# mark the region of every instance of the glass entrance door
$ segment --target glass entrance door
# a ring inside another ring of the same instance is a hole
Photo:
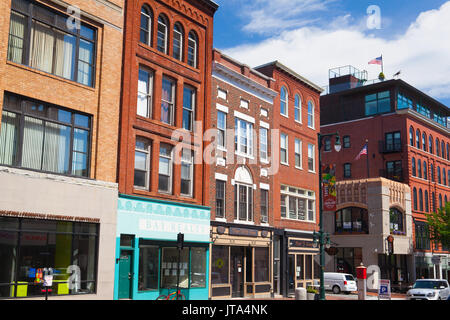
[[[295,255],[288,255],[288,295],[292,295],[295,294],[295,278],[296,274],[295,271]]]
[[[244,266],[244,247],[231,247],[231,268],[230,272],[232,288],[232,297],[243,297],[244,291],[244,271],[245,273]]]

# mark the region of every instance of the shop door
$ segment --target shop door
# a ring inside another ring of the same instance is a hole
[[[290,295],[295,294],[295,279],[296,275],[295,270],[295,255],[288,255],[288,294]]]
[[[132,251],[128,250],[122,250],[121,253],[119,263],[119,286],[118,293],[119,299],[131,299],[131,288],[132,274],[131,270],[132,256]]]
[[[242,247],[231,247],[231,272],[230,272],[232,288],[232,297],[243,297],[244,290],[244,251]]]

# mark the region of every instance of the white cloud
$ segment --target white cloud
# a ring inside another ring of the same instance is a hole
[[[323,27],[312,27],[304,26],[281,33],[257,44],[245,45],[222,50],[231,56],[250,65],[255,66],[276,60],[281,62],[305,77],[320,85],[326,85],[328,81],[328,69],[350,64],[358,68],[369,72],[369,78],[376,78],[380,70],[380,66],[368,65],[368,61],[383,54],[385,74],[389,79],[397,71],[402,70],[401,78],[436,98],[450,98],[450,92],[450,12],[450,0],[437,9],[424,12],[420,14],[404,33],[392,39],[385,39],[368,33],[361,20],[355,21],[348,15],[340,17]],[[260,3],[267,0],[259,0]]]

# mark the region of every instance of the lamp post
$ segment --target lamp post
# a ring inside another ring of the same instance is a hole
[[[340,152],[341,148],[340,138],[338,133],[328,134],[322,134],[318,133],[318,141],[319,163],[319,232],[314,232],[313,238],[316,245],[318,240],[320,248],[320,283],[319,300],[325,300],[324,276],[325,256],[325,246],[330,247],[330,239],[329,234],[325,233],[323,229],[323,205],[322,182],[322,168],[321,149],[323,145],[323,139],[327,137],[335,137],[335,143],[334,147],[336,152]]]

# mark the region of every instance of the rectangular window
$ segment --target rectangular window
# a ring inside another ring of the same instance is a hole
[[[181,187],[180,194],[185,196],[192,197],[193,195],[193,154],[192,150],[183,149],[182,153],[181,166]]]
[[[138,91],[137,114],[144,117],[151,118],[152,104],[153,79],[153,73],[142,67],[139,68]]]
[[[235,203],[236,209],[235,207],[236,212],[237,220],[244,221],[253,221],[253,187],[247,185],[235,184]]]
[[[260,156],[261,160],[267,161],[268,159],[268,129],[260,127]]]
[[[158,284],[159,262],[159,247],[155,246],[139,245],[139,275],[138,290],[141,291],[158,290]]]
[[[225,218],[225,198],[226,186],[226,182],[221,180],[216,180],[216,218]]]
[[[350,136],[344,136],[343,139],[343,147],[346,148],[350,148],[351,146],[350,140]]]
[[[413,109],[413,101],[404,95],[399,93],[397,98],[397,108],[398,110],[403,109]]]
[[[377,93],[374,94],[366,95],[365,100],[365,115],[368,116],[383,113],[389,112],[391,110],[390,93],[389,91],[386,91]]]
[[[97,248],[98,242],[98,224],[65,221],[15,218],[11,217],[0,217],[0,250],[2,257],[0,261],[0,297],[9,298],[43,297],[42,284],[35,281],[44,268],[51,268],[55,271],[50,294],[54,296],[80,294],[92,294],[96,292],[97,266],[98,252]],[[79,271],[79,282],[69,288],[69,280],[75,269]]]
[[[390,161],[386,162],[386,169],[387,173],[386,178],[391,179],[397,181],[402,181],[403,179],[402,161]]]
[[[302,167],[302,141],[298,139],[295,139],[295,167],[301,169]]]
[[[261,222],[263,223],[267,223],[268,221],[268,212],[269,198],[268,196],[269,192],[270,191],[261,189],[260,192],[261,190]]]
[[[217,118],[218,138],[218,146],[224,148],[226,148],[226,113],[225,113],[221,111],[217,111]]]
[[[324,151],[327,152],[331,151],[331,141],[330,137],[325,137],[324,140]]]
[[[172,150],[172,146],[165,144],[160,145],[159,168],[159,182],[158,187],[160,192],[168,193],[172,193],[172,175],[173,171]]]
[[[229,247],[227,246],[212,245],[211,262],[211,284],[229,284]]]
[[[89,158],[91,121],[90,117],[76,112],[63,109],[59,107],[9,94],[5,94],[5,100],[0,131],[0,163],[7,165],[60,174],[88,177],[89,173]]]
[[[401,133],[399,132],[393,132],[389,133],[386,133],[385,136],[385,151],[388,152],[401,151]]]
[[[253,156],[253,124],[238,118],[235,118],[235,149],[236,153],[243,155],[249,156]]]
[[[134,186],[147,189],[149,188],[150,166],[150,154],[151,156],[150,148],[150,144],[147,140],[138,138],[136,139],[135,154],[135,159],[134,182]]]
[[[240,107],[247,109],[249,108],[249,102],[247,100],[241,99],[240,102]]]
[[[426,250],[430,250],[430,238],[428,226],[426,223],[420,222],[416,221],[418,222],[415,222],[415,235],[416,249]]]
[[[195,112],[196,98],[196,92],[193,88],[185,86],[183,92],[183,114],[182,127],[187,130],[189,131],[193,131],[193,125]]]
[[[8,49],[7,57],[9,61],[26,65],[39,70],[92,87],[94,83],[95,56],[96,42],[96,30],[82,23],[79,28],[71,28],[71,18],[62,14],[28,0],[12,1]]]
[[[351,165],[350,163],[346,163],[345,165],[344,163],[344,178],[350,178],[351,176]]]
[[[315,222],[315,214],[316,210],[315,205],[315,194],[314,192],[296,188],[292,187],[286,188],[281,187],[281,217],[286,218],[303,221]],[[289,214],[287,217],[287,212]]]
[[[315,146],[311,144],[308,144],[308,170],[312,172],[315,172]]]
[[[218,98],[220,98],[224,100],[227,100],[227,91],[220,89],[218,89]]]
[[[288,137],[287,135],[282,133],[281,135],[280,148],[280,159],[281,163],[286,164],[288,164]]]
[[[162,85],[162,90],[161,113],[161,121],[167,124],[172,125],[174,124],[174,115],[175,93],[175,83],[171,80],[163,76]]]

